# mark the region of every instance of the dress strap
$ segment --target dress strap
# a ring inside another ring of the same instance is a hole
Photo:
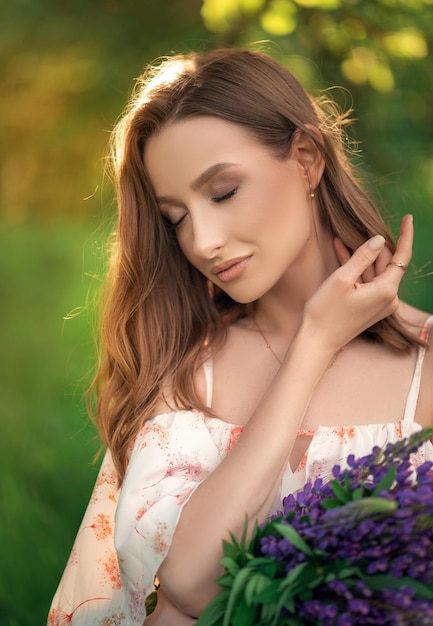
[[[420,388],[422,369],[426,349],[425,345],[418,348],[418,353],[413,377],[407,398],[403,421],[406,422],[413,423],[416,411],[417,404]],[[424,341],[427,341],[429,336],[430,331],[433,324],[433,316],[430,316],[426,321],[421,331],[420,336]]]
[[[203,363],[206,386],[206,405],[209,409],[212,407],[213,391],[213,360],[211,356]]]

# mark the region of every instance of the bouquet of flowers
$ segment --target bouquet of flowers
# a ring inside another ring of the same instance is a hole
[[[415,470],[410,461],[411,454],[433,434],[433,429],[424,429],[407,439],[388,445],[385,449],[374,448],[370,455],[357,459],[350,455],[347,460],[348,469],[342,470],[338,465],[333,468],[333,480],[325,484],[321,479],[306,484],[303,490],[284,499],[283,510],[263,525],[255,527],[251,539],[246,541],[246,532],[239,541],[232,535],[232,542],[224,542],[224,574],[217,581],[223,590],[205,609],[198,620],[197,626],[319,626],[386,625],[405,626],[433,624],[433,463],[425,462]]]

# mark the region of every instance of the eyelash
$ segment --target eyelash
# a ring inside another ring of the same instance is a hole
[[[223,195],[218,197],[213,197],[211,198],[213,202],[218,203],[222,202],[229,199],[235,195],[238,189],[238,187],[236,187]]]
[[[174,230],[179,226],[186,216],[186,214],[180,218],[180,219],[173,223],[167,217],[163,216],[163,220],[166,226],[169,230]]]
[[[211,200],[216,203],[219,203],[229,199],[235,195],[239,187],[235,187],[235,188],[224,194],[222,196],[212,197]],[[187,215],[187,213],[174,223],[169,221],[168,218],[163,218],[167,226],[171,229],[176,230],[181,224]]]
[[[185,218],[187,214],[184,214],[180,219],[173,223],[170,223],[171,228],[176,229],[182,223]]]

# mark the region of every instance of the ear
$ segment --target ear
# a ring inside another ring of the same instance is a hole
[[[300,129],[296,130],[292,142],[292,147],[290,157],[297,160],[303,169],[307,179],[307,183],[313,192],[317,187],[323,174],[325,163],[322,153],[317,144],[323,145],[323,139],[322,135],[318,129],[311,125],[305,125],[310,134]]]

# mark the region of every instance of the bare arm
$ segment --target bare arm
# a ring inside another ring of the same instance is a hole
[[[167,596],[184,613],[197,616],[219,590],[214,580],[221,572],[219,561],[222,555],[221,541],[231,531],[240,536],[247,515],[251,525],[266,518],[274,495],[286,466],[299,428],[315,388],[336,351],[374,323],[395,311],[398,305],[398,288],[403,272],[397,265],[390,265],[370,282],[363,284],[357,282],[362,273],[374,262],[383,246],[383,238],[375,238],[359,248],[351,258],[325,281],[306,305],[301,326],[278,373],[251,417],[238,443],[216,469],[197,489],[184,508],[169,551],[158,573],[158,577]],[[393,260],[408,263],[410,259],[412,239],[412,220],[408,215],[402,222],[401,237]]]
[[[160,588],[158,592],[158,601],[154,612],[150,616],[145,619],[145,626],[191,626],[196,623],[196,619],[185,614],[175,607],[168,599],[165,595],[163,590]]]

